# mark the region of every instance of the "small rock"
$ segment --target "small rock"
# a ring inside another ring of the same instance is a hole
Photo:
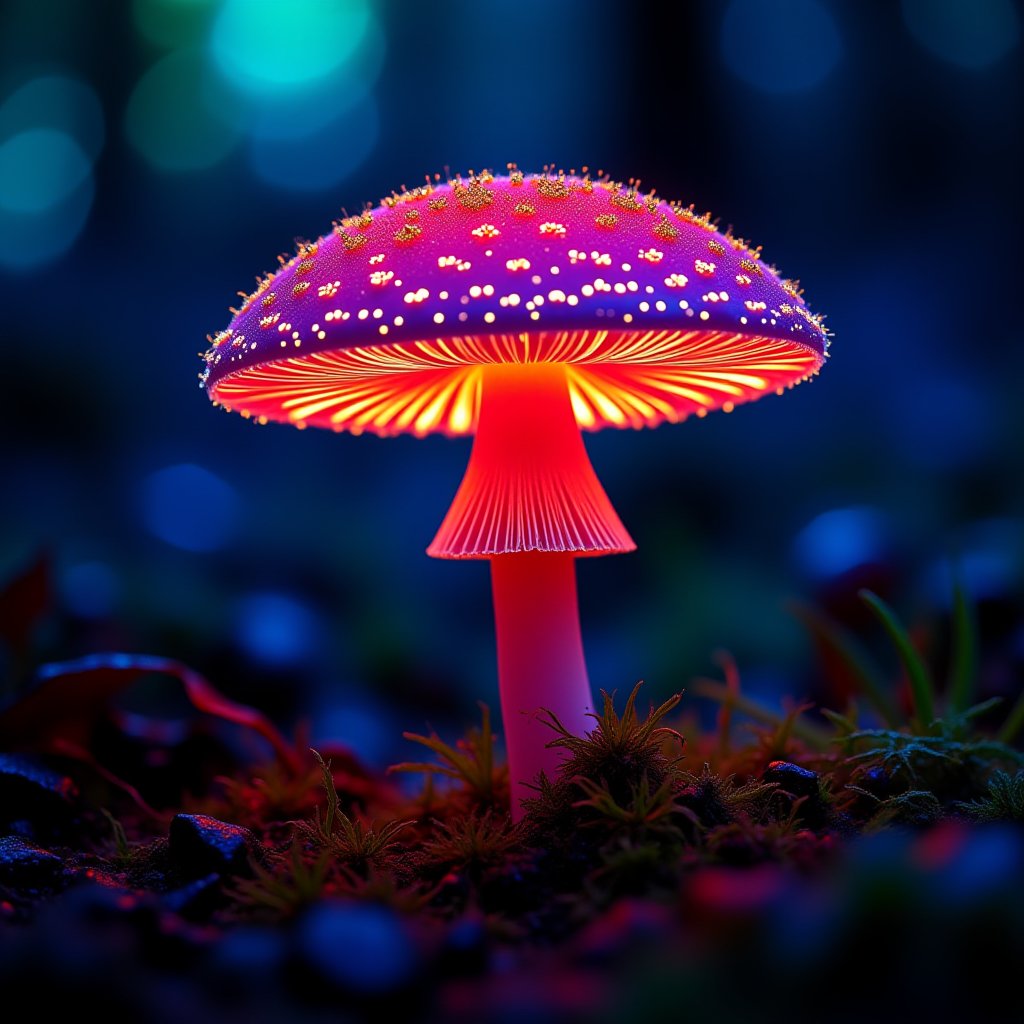
[[[883,800],[892,795],[893,791],[892,779],[888,772],[880,765],[874,765],[869,767],[857,776],[856,781],[857,785]]]
[[[314,906],[302,920],[297,938],[299,957],[318,979],[352,995],[365,997],[392,995],[410,985],[420,969],[420,956],[412,938],[397,914],[384,906],[330,901]]]
[[[20,834],[51,834],[67,825],[74,815],[74,804],[78,794],[77,788],[70,778],[50,768],[35,758],[14,754],[0,754],[0,825],[7,831],[16,831]]]
[[[169,848],[172,861],[188,877],[201,877],[212,873],[234,875],[247,873],[249,869],[249,855],[257,851],[258,841],[249,829],[203,815],[178,814],[171,823],[169,837]]]
[[[765,783],[777,783],[781,789],[796,797],[807,797],[815,800],[819,795],[818,774],[793,763],[778,760],[771,762],[761,778]]]
[[[223,904],[220,874],[211,873],[165,895],[162,900],[164,908],[173,912],[190,921],[205,920]]]
[[[52,882],[62,871],[63,863],[60,857],[20,838],[12,836],[0,837],[0,882],[22,886],[33,886]]]

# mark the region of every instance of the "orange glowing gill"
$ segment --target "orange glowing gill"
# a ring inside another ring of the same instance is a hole
[[[620,329],[477,334],[291,356],[242,370],[217,382],[213,397],[227,408],[261,420],[273,420],[353,432],[465,435],[476,430],[483,367],[493,364],[564,363],[572,408],[579,428],[652,426],[721,408],[726,409],[793,385],[818,371],[822,357],[805,346],[783,339],[701,330],[624,330]]]

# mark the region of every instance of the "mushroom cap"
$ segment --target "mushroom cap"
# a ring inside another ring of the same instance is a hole
[[[707,215],[609,180],[572,175],[528,175],[513,169],[506,176],[480,175],[395,193],[379,206],[346,218],[316,242],[300,244],[296,253],[246,297],[227,329],[212,338],[200,380],[214,402],[253,418],[380,434],[471,434],[475,427],[483,365],[499,362],[565,362],[573,410],[582,429],[650,426],[732,406],[787,388],[818,372],[828,354],[828,337],[819,317],[809,311],[795,284],[782,279],[745,241],[716,230]]]

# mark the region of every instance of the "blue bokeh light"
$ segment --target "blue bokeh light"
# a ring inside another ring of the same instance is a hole
[[[400,918],[389,908],[380,905],[323,901],[305,914],[299,932],[298,941],[307,962],[328,981],[353,993],[367,995],[393,991],[409,981],[415,973],[418,963],[415,947]]]
[[[832,14],[816,0],[776,0],[772,4],[760,0],[732,0],[724,16],[721,31],[721,46],[725,63],[737,77],[764,92],[781,95],[801,93],[818,85],[834,68],[842,56],[843,48],[840,33]]]
[[[247,594],[240,599],[235,610],[235,634],[238,645],[251,659],[268,667],[283,668],[303,663],[316,653],[321,637],[321,627],[317,616],[308,606],[289,594],[267,591]]]
[[[933,564],[926,574],[926,584],[930,601],[938,606],[949,605],[956,581],[960,583],[973,601],[1002,597],[1014,591],[1024,570],[1024,519],[998,518],[983,520],[970,524],[963,532],[954,549],[955,556],[952,562],[944,559]]]
[[[69,195],[45,209],[33,212],[9,208],[0,196],[0,265],[9,270],[22,271],[33,270],[62,256],[74,245],[88,220],[95,191],[90,172],[78,184]],[[18,202],[25,204],[24,192]]]
[[[94,161],[102,149],[105,139],[105,125],[102,107],[93,89],[77,79],[62,74],[51,74],[32,79],[15,90],[0,107],[0,142],[29,129],[52,129],[69,135],[90,161]]]
[[[119,580],[113,569],[104,562],[90,561],[71,566],[62,573],[59,580],[59,592],[65,608],[74,615],[86,619],[99,619],[107,617],[114,611],[120,592]]]
[[[998,62],[1018,45],[1021,33],[1020,17],[1013,0],[902,0],[902,12],[907,27],[918,42],[936,56],[952,64],[971,70],[983,70]]]
[[[0,145],[0,207],[9,212],[31,214],[41,213],[66,200],[91,173],[90,160],[71,136],[64,132],[46,128],[37,128],[19,133]]]
[[[142,483],[142,516],[147,529],[162,541],[186,551],[207,552],[219,549],[227,542],[236,522],[239,502],[234,489],[219,477],[198,465],[188,463],[166,467],[151,474]]]
[[[832,579],[858,567],[884,558],[888,545],[888,532],[884,519],[878,510],[865,506],[857,506],[829,510],[818,515],[801,530],[794,541],[794,555],[799,568],[810,578],[818,580]]]
[[[357,684],[345,682],[330,686],[323,694],[321,702],[315,706],[309,718],[315,727],[311,739],[318,748],[336,743],[343,743],[365,763],[382,769],[403,757],[407,750],[407,742],[401,739],[402,721],[385,702],[366,692]]]
[[[251,138],[249,153],[251,164],[257,176],[268,184],[295,191],[312,191],[325,190],[336,186],[356,170],[373,151],[379,137],[379,121],[376,103],[370,98],[355,108],[326,124],[319,130],[295,139]]]

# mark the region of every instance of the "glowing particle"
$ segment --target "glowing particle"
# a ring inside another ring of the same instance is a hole
[[[645,210],[645,206],[643,202],[638,199],[637,194],[635,190],[629,189],[625,193],[619,192],[614,193],[610,198],[610,202],[617,207],[630,212],[641,212]]]
[[[664,279],[664,284],[670,288],[680,288],[685,287],[688,282],[688,278],[684,275],[679,273],[672,273]]]
[[[480,210],[490,205],[494,199],[494,192],[484,187],[483,183],[478,179],[472,179],[467,186],[458,181],[453,184],[453,192],[459,205],[466,209],[473,210]]]
[[[540,195],[547,198],[556,199],[563,199],[568,198],[570,191],[569,187],[563,179],[554,179],[543,177],[533,179],[533,183]]]
[[[497,227],[492,224],[485,223],[472,230],[471,234],[478,239],[484,240],[498,237],[501,233]]]
[[[658,264],[663,258],[664,254],[658,250],[652,247],[645,250],[642,249],[638,251],[638,258],[652,264]]]
[[[566,228],[564,224],[553,222],[545,222],[540,225],[539,231],[541,235],[548,236],[564,237],[566,233]]]
[[[516,259],[510,259],[506,261],[506,269],[512,272],[517,272],[521,270],[529,270],[531,265],[529,260],[525,258],[518,258]]]
[[[416,224],[406,223],[393,235],[394,240],[400,244],[407,244],[413,241],[421,235],[423,231],[422,227]]]
[[[707,261],[697,258],[694,262],[694,268],[696,273],[703,277],[710,277],[715,273],[716,265],[712,262]]]
[[[366,243],[367,237],[361,234],[357,235],[353,235],[345,231],[341,228],[335,228],[337,235],[341,238],[344,248],[348,251],[356,250]]]
[[[375,271],[370,274],[369,278],[371,285],[377,287],[385,287],[394,277],[394,271]]]
[[[659,238],[665,241],[674,241],[678,238],[680,233],[678,229],[668,221],[666,216],[662,214],[661,221],[657,224],[653,230],[655,235]]]

